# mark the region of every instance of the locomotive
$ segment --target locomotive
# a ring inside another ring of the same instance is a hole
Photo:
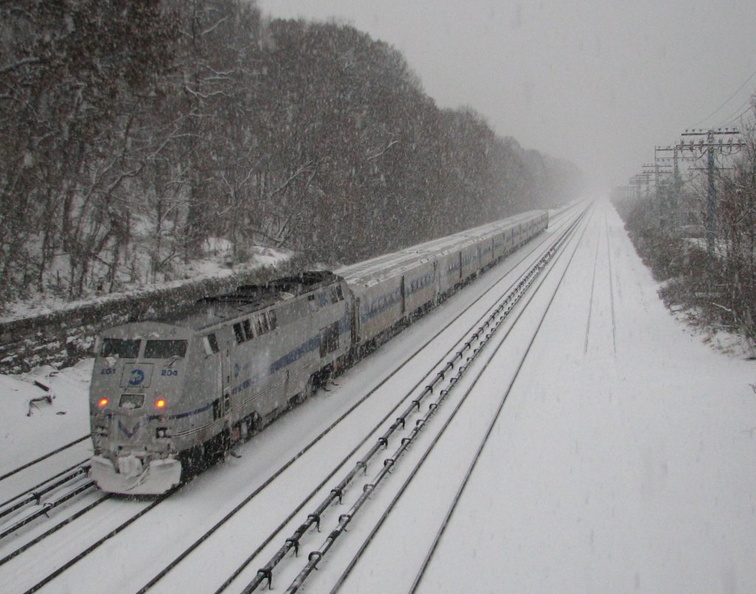
[[[536,210],[336,270],[306,272],[260,285],[241,286],[232,292],[200,300],[159,321],[129,323],[102,332],[98,338],[90,392],[91,435],[94,447],[90,475],[102,491],[132,495],[156,495],[165,493],[317,390],[328,377],[367,354],[410,322],[548,227],[548,213]]]

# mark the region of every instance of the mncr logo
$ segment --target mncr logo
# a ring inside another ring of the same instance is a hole
[[[144,381],[145,377],[144,371],[140,369],[132,369],[130,375],[129,386],[136,386],[140,385]]]

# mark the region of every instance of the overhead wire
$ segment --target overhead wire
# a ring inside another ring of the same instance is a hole
[[[750,97],[742,104],[723,122],[722,126],[728,127],[733,124],[738,123],[745,114],[752,109],[752,103],[753,99]]]
[[[698,122],[692,127],[697,127],[707,120],[714,116],[717,113],[739,93],[750,81],[756,74],[756,69],[748,77],[738,88],[735,92],[731,95],[717,108],[709,115]]]

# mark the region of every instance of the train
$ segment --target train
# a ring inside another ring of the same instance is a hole
[[[96,341],[90,396],[91,437],[94,451],[90,463],[90,476],[101,490],[114,494],[147,496],[164,494],[228,453],[233,447],[312,394],[330,378],[373,350],[397,332],[548,227],[548,212],[532,211],[332,271],[308,271],[260,285],[239,286],[235,291],[198,300],[159,320],[128,323],[101,332]]]

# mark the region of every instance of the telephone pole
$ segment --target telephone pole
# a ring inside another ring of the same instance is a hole
[[[655,149],[655,162],[657,165],[661,163],[668,167],[670,157],[664,157],[659,155],[660,153],[673,152],[672,163],[673,161],[672,180],[662,188],[663,195],[662,200],[662,218],[666,218],[665,224],[675,229],[679,221],[678,204],[678,198],[682,183],[679,170],[679,159],[678,157],[679,147],[675,146],[669,146],[665,147],[657,146]],[[665,173],[670,173],[669,169],[665,169],[661,171]]]
[[[707,153],[707,173],[708,177],[707,192],[707,204],[705,224],[708,254],[713,255],[716,235],[716,223],[717,205],[715,175],[715,153],[718,149],[720,153],[731,154],[745,145],[742,141],[733,142],[732,137],[725,143],[722,137],[741,134],[738,130],[729,128],[713,130],[687,130],[681,135],[687,137],[706,137],[705,142],[702,138],[697,142],[692,140],[687,144],[683,139],[676,147],[683,151],[688,149],[692,152],[698,151]]]

